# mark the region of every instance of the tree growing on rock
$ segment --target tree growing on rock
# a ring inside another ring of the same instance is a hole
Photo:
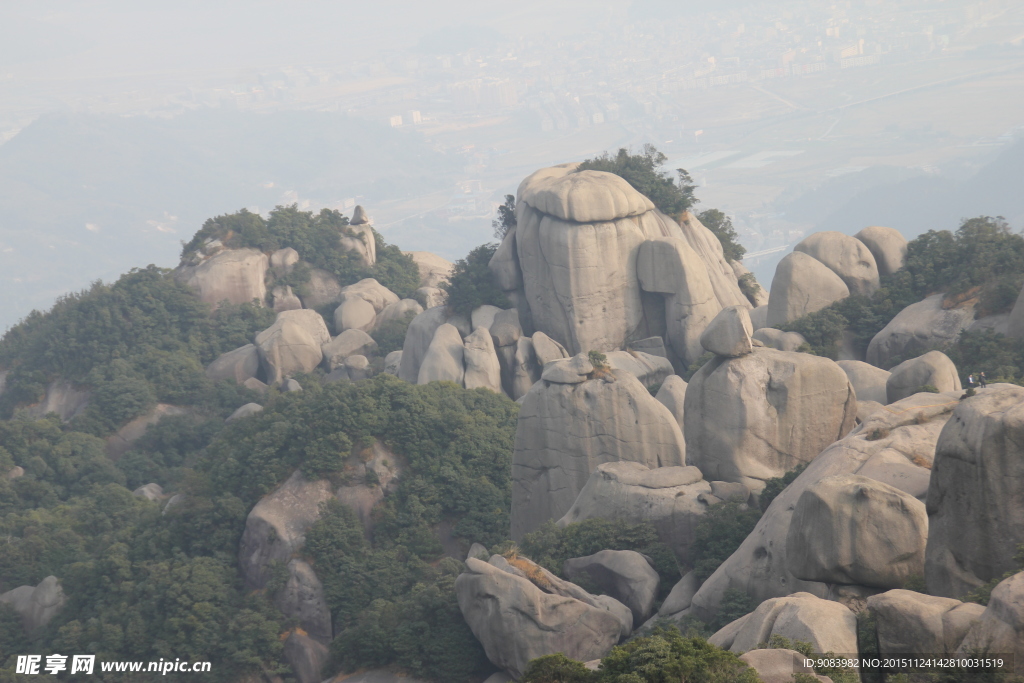
[[[606,152],[600,156],[583,161],[576,171],[592,170],[610,172],[623,178],[638,191],[650,199],[660,211],[676,219],[685,211],[698,202],[693,193],[695,187],[689,174],[683,169],[676,169],[678,182],[667,173],[657,170],[667,161],[667,157],[650,144],[645,144],[640,154],[631,154],[627,148],[620,148],[614,157]]]
[[[478,246],[469,253],[466,258],[458,260],[449,279],[440,284],[447,294],[447,305],[454,314],[468,316],[479,306],[487,304],[505,308],[510,306],[505,294],[498,285],[488,265],[498,246],[492,243]]]

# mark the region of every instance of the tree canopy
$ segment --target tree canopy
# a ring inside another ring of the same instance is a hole
[[[695,187],[689,174],[683,169],[676,169],[677,179],[658,169],[667,161],[667,157],[650,144],[645,144],[640,154],[631,154],[627,148],[620,148],[613,157],[607,151],[600,156],[585,160],[577,167],[576,171],[593,170],[610,172],[622,177],[635,189],[650,199],[660,211],[668,215],[677,218],[697,202],[693,192]]]

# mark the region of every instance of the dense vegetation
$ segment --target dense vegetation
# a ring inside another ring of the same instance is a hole
[[[719,210],[715,209],[709,209],[697,214],[698,220],[716,236],[722,245],[724,256],[728,261],[741,261],[746,253],[746,249],[738,242],[738,236],[729,217]],[[745,295],[750,296],[746,291]]]
[[[484,304],[507,308],[512,306],[498,285],[488,265],[497,248],[497,244],[485,244],[475,248],[463,259],[456,261],[451,277],[440,285],[447,292],[447,305],[454,313],[469,316],[474,309]]]
[[[294,248],[302,260],[335,276],[342,286],[354,283],[361,279],[371,277],[403,298],[410,298],[418,286],[419,276],[417,268],[411,257],[404,254],[395,246],[386,244],[379,233],[374,232],[377,262],[371,267],[363,266],[356,251],[343,250],[339,242],[339,235],[344,234],[354,237],[347,218],[336,210],[324,209],[317,214],[299,210],[295,204],[288,206],[277,206],[267,219],[243,209],[236,213],[208,219],[191,240],[183,245],[182,258],[186,258],[202,247],[207,240],[218,239],[229,248],[253,248],[266,252],[289,247]],[[298,288],[308,279],[309,273],[300,269],[286,283]]]
[[[677,169],[677,179],[659,170],[668,158],[651,144],[645,144],[640,154],[631,154],[627,148],[620,148],[613,157],[607,151],[600,156],[585,160],[577,167],[576,171],[592,170],[610,172],[623,178],[634,188],[653,202],[656,207],[665,214],[677,218],[685,211],[698,202],[693,193],[695,188],[689,175],[684,169]]]
[[[852,333],[855,346],[863,350],[874,336],[905,307],[935,293],[945,293],[946,300],[954,304],[977,296],[979,316],[1004,312],[1011,309],[1024,281],[1024,237],[1011,231],[1004,219],[982,216],[965,221],[955,233],[947,231],[930,231],[909,242],[905,268],[882,278],[880,289],[869,296],[854,295],[783,326],[785,330],[799,332],[806,337],[811,353],[837,358],[841,338],[844,331]],[[1024,365],[1018,362],[1024,349],[1018,349],[1019,344],[998,342],[984,333],[965,333],[966,337],[960,344],[960,358],[966,365],[957,365],[966,372],[984,369],[989,377],[1019,378]],[[982,348],[998,351],[1000,365],[993,366],[987,356],[975,353]]]

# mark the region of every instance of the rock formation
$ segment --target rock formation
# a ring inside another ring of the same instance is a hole
[[[256,336],[255,340],[264,375],[269,383],[279,384],[293,374],[310,372],[319,365],[323,357],[321,346],[332,340],[322,317],[315,311],[307,309],[280,312],[273,325]]]
[[[889,402],[886,386],[891,373],[887,371],[864,362],[855,360],[838,360],[837,364],[846,374],[857,395],[858,400],[874,401],[884,405]],[[953,391],[953,386],[948,388]]]
[[[899,231],[892,228],[877,226],[870,226],[857,233],[854,237],[868,247],[874,258],[880,276],[891,275],[904,266],[908,243],[906,239]]]
[[[839,232],[831,231],[821,231],[810,235],[794,247],[794,252],[802,252],[811,256],[831,270],[840,277],[851,293],[867,296],[879,288],[879,274],[875,259],[871,251],[863,242]]]
[[[230,380],[239,383],[257,376],[260,364],[258,351],[254,344],[249,344],[223,354],[213,361],[205,370],[206,376],[215,381]]]
[[[419,314],[411,321],[406,333],[398,378],[411,383],[416,383],[419,376],[420,366],[437,330],[448,318],[445,306],[430,308]]]
[[[534,385],[526,395],[519,414],[513,459],[512,537],[517,539],[547,520],[560,518],[569,510],[593,470],[602,463],[625,460],[639,462],[649,467],[685,465],[685,442],[673,416],[634,376],[619,370],[604,371],[601,378],[588,379],[568,369],[574,361],[564,360],[548,364],[545,373],[562,364],[567,365],[567,377],[560,381],[545,380]]]
[[[731,357],[737,357],[745,355],[753,350],[751,337],[753,331],[747,308],[740,306],[730,306],[722,309],[708,325],[700,336],[701,347],[718,356]]]
[[[302,308],[302,303],[298,296],[295,295],[290,286],[276,286],[272,292],[273,305],[272,307],[275,313],[279,313],[286,310],[294,310]]]
[[[370,335],[360,329],[348,329],[321,346],[323,361],[330,371],[344,364],[345,359],[354,355],[370,355],[377,351],[377,343]]]
[[[1024,542],[1024,434],[1024,387],[994,383],[974,397],[960,402],[938,440],[927,499],[930,530],[926,558],[926,580],[931,594],[949,597],[960,597],[980,585],[1016,568],[1013,558],[1017,545]]]
[[[928,595],[912,591],[896,589],[867,598],[867,607],[875,618],[879,650],[881,655],[922,655],[955,652],[972,626],[980,617],[985,608],[975,603],[963,603],[958,600]]]
[[[801,353],[790,353],[755,346],[752,353],[736,358],[716,357],[701,367],[688,384],[685,401],[685,432],[692,463],[701,469],[706,478],[743,483],[754,491],[762,489],[764,480],[779,476],[798,465],[812,460],[824,447],[841,438],[853,427],[856,411],[856,398],[845,374],[832,360]]]
[[[436,288],[450,277],[454,267],[453,263],[433,253],[424,251],[405,252],[416,264],[420,277],[420,287]]]
[[[50,622],[59,612],[67,601],[59,580],[53,575],[45,577],[37,586],[24,585],[0,595],[0,603],[5,603],[9,605],[18,613],[21,618],[24,629],[30,634],[40,629]]]
[[[465,366],[464,385],[466,389],[486,388],[497,393],[502,393],[501,374],[500,365],[489,330],[485,328],[477,328],[473,333],[466,337],[464,344],[464,362]]]
[[[681,429],[684,427],[684,406],[686,390],[688,385],[682,378],[677,375],[669,375],[662,383],[655,397],[660,402],[668,408],[675,418]]]
[[[462,338],[457,328],[447,322],[438,327],[424,357],[418,373],[417,384],[423,384],[433,381],[448,381],[462,385],[465,376],[464,357],[465,350]]]
[[[761,342],[767,347],[782,351],[794,352],[807,342],[803,335],[796,332],[784,332],[775,328],[763,327],[754,331],[752,338]]]
[[[1013,575],[1002,581],[993,589],[988,605],[963,639],[957,654],[973,655],[978,652],[1009,654],[1014,655],[1014,673],[1024,673],[1024,571]]]
[[[740,659],[757,672],[759,678],[762,683],[792,683],[795,673],[802,673],[818,681],[832,681],[829,678],[816,674],[813,669],[805,665],[806,656],[796,651],[785,649],[754,649],[741,655]]]
[[[604,594],[614,598],[629,608],[632,613],[634,625],[642,623],[652,614],[660,580],[658,574],[644,556],[634,551],[624,550],[603,550],[590,556],[569,559],[564,563],[563,574],[571,580],[584,576],[598,586]]]
[[[848,297],[850,293],[849,288],[838,275],[825,265],[808,254],[795,250],[782,259],[778,265],[772,282],[766,320],[767,327],[777,328],[787,323],[819,310],[838,300]]]
[[[270,261],[266,255],[254,248],[223,250],[195,265],[181,265],[175,273],[176,280],[185,284],[196,290],[201,300],[216,307],[225,300],[233,304],[248,303],[255,299],[262,303],[266,296],[265,278]]]
[[[941,392],[960,391],[962,387],[956,367],[946,355],[939,351],[931,351],[921,356],[905,361],[894,368],[886,381],[886,389],[887,403],[895,402],[920,391],[925,386],[932,386]]]
[[[880,368],[889,368],[895,359],[915,353],[922,353],[948,344],[956,340],[962,330],[967,329],[974,320],[974,303],[970,300],[958,306],[948,309],[943,306],[944,294],[936,294],[908,306],[898,313],[869,343],[866,354],[867,362]]]
[[[759,644],[768,642],[772,636],[778,635],[793,641],[802,641],[810,643],[815,653],[853,654],[858,652],[856,617],[852,611],[840,603],[822,599],[805,592],[798,592],[784,597],[772,598],[761,603],[755,611],[726,626],[709,639],[711,643],[736,653],[743,653],[757,648]]]

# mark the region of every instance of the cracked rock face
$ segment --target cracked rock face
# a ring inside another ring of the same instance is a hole
[[[538,381],[526,395],[518,419],[513,464],[512,537],[517,539],[550,519],[559,519],[568,511],[598,465],[619,461],[638,462],[650,468],[685,465],[685,442],[673,415],[663,404],[657,401],[635,377],[622,370],[605,371],[604,378],[568,384]]]

